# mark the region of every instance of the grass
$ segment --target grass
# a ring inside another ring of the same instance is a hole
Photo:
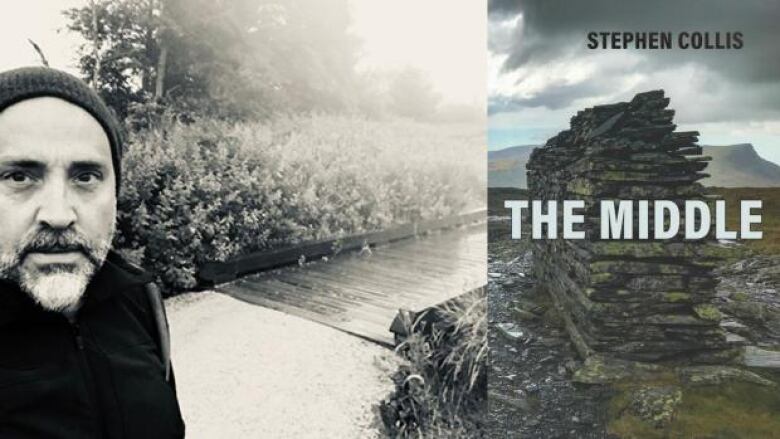
[[[483,420],[486,412],[487,390],[486,364],[488,351],[487,328],[487,301],[484,288],[469,293],[413,322],[407,322],[410,336],[397,347],[397,351],[409,361],[395,374],[396,390],[382,405],[383,421],[391,437],[409,438],[428,437],[471,438],[483,436]]]
[[[743,241],[750,249],[762,254],[775,254],[780,253],[780,188],[709,188],[709,191],[726,201],[727,211],[727,224],[730,230],[739,230],[740,216],[739,201],[744,200],[762,200],[762,224],[758,227],[754,226],[754,230],[763,230],[763,237],[759,240],[747,240]]]
[[[664,438],[697,439],[753,439],[777,437],[780,430],[780,418],[775,414],[780,413],[780,395],[776,389],[748,383],[732,382],[716,386],[686,387],[683,393],[683,399],[673,420],[667,426],[655,428],[624,409],[628,403],[636,387],[635,382],[617,386],[619,392],[610,403],[610,417],[609,432],[623,439],[660,439]]]
[[[506,216],[510,215],[510,210],[504,207],[504,201],[509,200],[528,200],[528,189],[508,188],[500,188],[492,187],[488,189],[488,214],[491,216]]]

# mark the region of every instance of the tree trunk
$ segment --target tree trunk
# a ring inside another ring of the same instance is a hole
[[[163,41],[160,41],[160,55],[158,60],[156,80],[155,87],[155,100],[158,101],[162,99],[164,95],[164,81],[167,65],[167,60],[168,50]]]
[[[145,57],[141,71],[141,88],[146,96],[153,96],[155,83],[155,70],[159,59],[157,52],[157,39],[154,32],[159,32],[159,24],[156,20],[155,15],[155,9],[157,4],[157,0],[148,0],[146,3],[146,11],[147,13],[145,35],[144,34]]]
[[[98,12],[96,0],[91,0],[90,2],[92,17],[92,30],[94,39],[93,44],[93,57],[95,62],[92,74],[91,85],[93,89],[98,90],[100,85],[99,82],[101,73],[102,63],[101,55],[100,51],[102,46],[98,24]]]
[[[157,29],[156,44],[159,50],[159,55],[156,68],[155,88],[154,99],[158,102],[164,97],[165,87],[165,79],[167,67],[168,49],[165,39],[166,30],[165,16],[164,18],[165,10],[164,1],[159,1],[159,24]]]

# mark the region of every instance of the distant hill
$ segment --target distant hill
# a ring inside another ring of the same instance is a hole
[[[713,160],[709,164],[705,171],[712,176],[701,181],[705,186],[731,187],[780,187],[780,166],[759,156],[751,144],[739,144],[723,146],[704,146],[704,155],[712,156]],[[489,151],[488,156],[488,187],[510,187],[527,188],[525,166],[530,156],[531,152],[536,146],[526,145],[512,147],[497,151]]]
[[[537,146],[531,145],[509,147],[501,150],[488,152],[488,187],[510,187],[527,188],[525,167],[532,151]]]
[[[704,171],[712,176],[701,181],[705,186],[731,187],[780,187],[780,166],[759,156],[751,144],[739,144],[724,146],[703,146],[703,155],[712,156],[712,160]]]

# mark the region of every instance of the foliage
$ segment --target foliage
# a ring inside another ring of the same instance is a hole
[[[180,112],[229,118],[251,118],[279,112],[321,111],[348,108],[352,103],[350,90],[358,42],[347,31],[350,21],[346,0],[237,0],[228,2],[208,0],[92,0],[90,4],[65,11],[69,30],[81,35],[86,42],[81,46],[79,64],[84,75],[121,116],[128,116],[133,105],[152,102]]]
[[[100,1],[78,8],[69,9],[63,12],[69,21],[67,26],[68,30],[80,34],[86,42],[79,49],[79,66],[85,77],[107,102],[113,108],[122,116],[126,115],[128,106],[132,103],[143,101],[145,93],[150,94],[159,50],[154,41],[155,37],[154,30],[159,24],[159,13],[155,13],[153,1],[135,0],[126,1]],[[140,88],[133,84],[133,79],[140,79]]]
[[[395,375],[396,390],[383,404],[381,409],[384,423],[391,437],[437,437],[470,438],[483,436],[482,418],[486,413],[487,390],[487,372],[486,367],[488,350],[487,327],[487,300],[484,289],[478,289],[467,294],[457,300],[434,311],[435,319],[424,315],[409,323],[408,331],[411,335],[398,346],[397,350],[410,362]]]
[[[117,246],[133,260],[159,274],[165,286],[173,291],[195,287],[197,266],[205,261],[220,260],[250,252],[284,247],[307,240],[328,238],[386,228],[390,225],[457,214],[484,205],[485,165],[482,150],[482,127],[426,125],[407,121],[379,122],[343,116],[320,116],[280,118],[268,123],[232,123],[203,117],[187,124],[164,113],[162,126],[133,134],[124,162]]]

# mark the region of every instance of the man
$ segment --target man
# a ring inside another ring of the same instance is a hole
[[[110,249],[114,234],[121,165],[122,140],[118,123],[98,95],[79,79],[54,69],[33,67],[0,73],[0,438],[181,438],[185,434],[172,376],[168,376],[166,325],[158,297],[150,287],[151,277],[126,263]]]

